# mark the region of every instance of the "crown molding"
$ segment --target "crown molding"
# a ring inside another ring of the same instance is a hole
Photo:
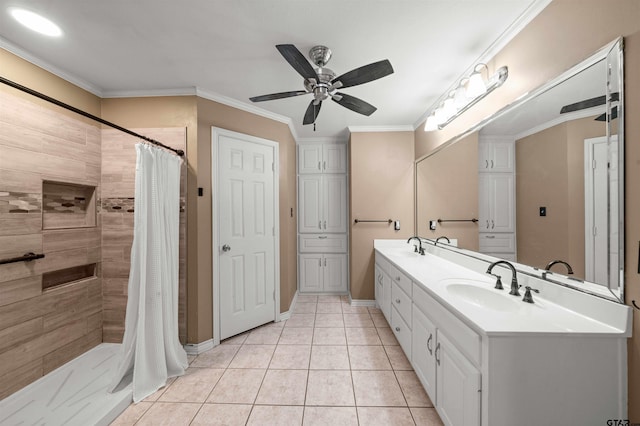
[[[122,98],[145,97],[179,96],[193,96],[197,94],[195,87],[187,87],[183,88],[172,88],[164,89],[142,90],[124,90],[104,91],[102,98]]]
[[[457,78],[455,80],[456,83],[465,76],[469,75],[477,63],[486,63],[497,54],[519,33],[546,7],[550,4],[552,0],[536,0],[480,55],[476,61]],[[442,95],[414,122],[413,127],[414,130],[423,125],[432,110],[434,105],[441,101]],[[444,91],[443,94],[448,93],[454,88],[450,86],[449,90]]]
[[[399,125],[395,126],[348,126],[349,133],[372,132],[405,132],[409,131],[411,132],[415,130],[412,125]]]
[[[0,48],[1,48],[47,71],[68,82],[101,98],[103,97],[103,91],[98,87],[91,83],[65,71],[39,58],[1,37],[0,38]]]

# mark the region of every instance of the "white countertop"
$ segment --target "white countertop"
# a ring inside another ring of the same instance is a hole
[[[493,272],[502,274],[504,290],[494,290],[495,278],[484,273],[478,272],[433,254],[420,255],[413,252],[413,246],[397,240],[374,240],[374,249],[424,289],[433,297],[466,323],[478,331],[486,335],[511,335],[515,334],[564,335],[627,337],[631,335],[631,313],[629,307],[596,297],[573,291],[573,297],[582,298],[589,297],[581,301],[587,301],[589,310],[599,313],[595,317],[569,308],[559,300],[550,301],[544,295],[557,296],[557,292],[542,290],[540,294],[533,293],[534,304],[522,302],[525,284],[535,288],[551,285],[531,277],[521,279],[523,286],[520,290],[521,296],[509,295],[511,273],[501,267],[496,267]],[[496,308],[488,308],[472,298],[461,297],[452,291],[451,284],[463,284],[479,288],[478,292],[493,292],[488,295],[498,303]]]

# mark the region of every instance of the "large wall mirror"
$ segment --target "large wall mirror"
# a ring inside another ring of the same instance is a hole
[[[450,214],[459,218],[478,214],[477,199],[469,194],[454,201],[455,193],[445,200],[435,200],[433,187],[444,182],[468,181],[468,188],[478,188],[478,143],[484,140],[511,140],[514,148],[515,180],[513,205],[515,221],[515,245],[513,254],[505,257],[527,268],[528,273],[542,273],[549,260],[562,260],[571,264],[573,272],[570,276],[564,269],[554,268],[552,274],[546,276],[549,281],[619,301],[624,301],[623,264],[624,205],[623,40],[619,38],[559,77],[503,109],[493,116],[446,144],[444,148],[416,162],[416,234],[425,235],[429,220],[436,219],[429,207],[437,203],[458,204]],[[476,235],[483,223],[460,223],[452,236],[458,239],[461,250],[468,253],[482,248]],[[428,171],[439,167],[437,181]],[[436,235],[447,235],[447,229],[443,226]],[[451,168],[452,161],[460,163]],[[540,207],[545,207],[544,217]]]

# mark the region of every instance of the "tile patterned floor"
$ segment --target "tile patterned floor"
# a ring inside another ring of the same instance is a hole
[[[300,295],[290,319],[279,323],[271,323],[226,340],[220,346],[190,359],[190,367],[185,374],[139,404],[132,405],[114,421],[112,425],[362,425],[443,425],[381,312],[373,308],[351,306],[341,296],[316,296]]]

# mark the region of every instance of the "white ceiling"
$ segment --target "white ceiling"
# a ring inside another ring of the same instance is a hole
[[[478,61],[492,55],[551,0],[190,0],[110,0],[0,0],[0,45],[103,97],[195,93],[247,109],[279,116],[284,121],[291,120],[296,138],[347,138],[348,126],[386,128],[414,128],[437,99]],[[334,55],[328,65],[338,75],[372,62],[388,58],[395,70],[394,74],[373,82],[342,90],[376,106],[378,110],[368,118],[328,101],[324,102],[313,132],[313,126],[302,126],[302,117],[311,97],[305,96],[251,104],[248,97],[284,91],[303,90],[302,79],[276,50],[275,44],[294,44],[306,56],[312,45],[323,44],[332,49]],[[9,6],[22,6],[50,18],[62,28],[64,36],[55,39],[43,37],[26,29],[12,19],[7,12]]]

